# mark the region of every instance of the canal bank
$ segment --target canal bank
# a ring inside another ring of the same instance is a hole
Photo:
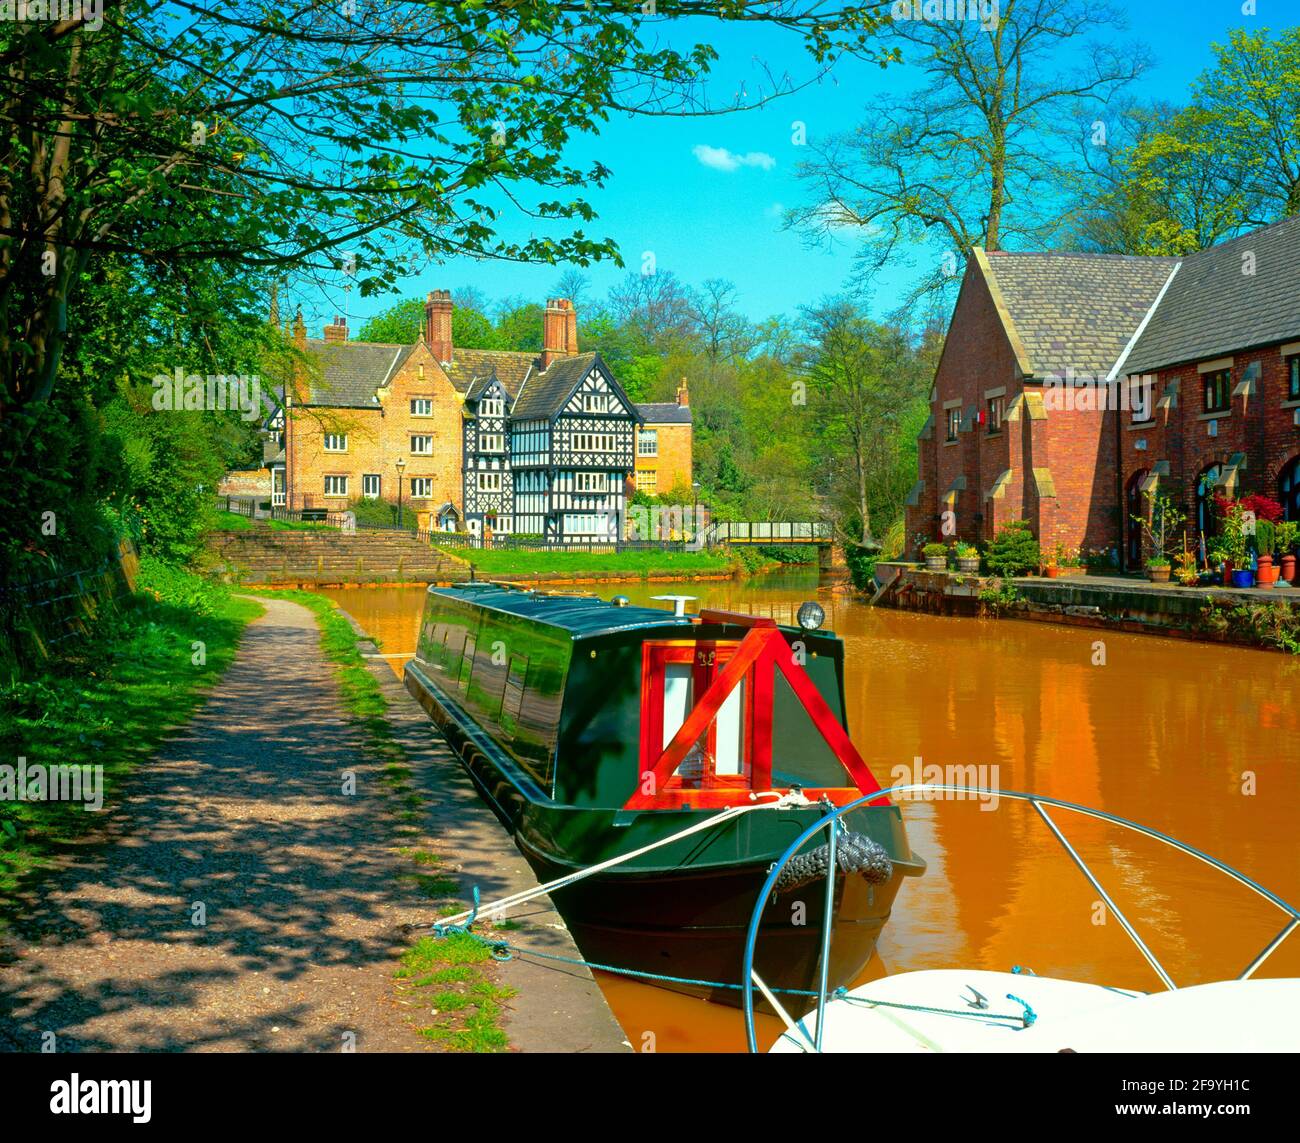
[[[1004,581],[994,577],[930,570],[913,563],[881,562],[876,569],[872,602],[877,607],[950,616],[1009,618],[1139,634],[1155,634],[1204,642],[1295,652],[1300,646],[1300,588],[1243,589],[1200,586],[1191,588],[1115,576],[1017,577]]]

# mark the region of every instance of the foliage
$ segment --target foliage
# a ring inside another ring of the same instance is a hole
[[[1028,521],[1011,521],[1001,528],[986,548],[985,559],[990,573],[998,577],[1011,577],[1024,574],[1040,565],[1040,554],[1038,542],[1033,536]]]
[[[1197,619],[1198,629],[1210,633],[1227,635],[1238,640],[1285,651],[1292,654],[1300,654],[1300,611],[1283,601],[1230,603],[1207,599]]]
[[[243,625],[258,613],[259,605],[232,596],[228,589],[145,555],[140,560],[136,595],[119,608],[104,609],[87,635],[63,646],[61,655],[17,678],[0,681],[0,741],[9,764],[22,755],[32,764],[103,765],[107,805],[121,780],[162,742],[169,729],[183,722],[233,659]],[[55,801],[5,803],[0,809],[0,823],[10,823],[0,847],[0,898],[9,898],[21,876],[46,865],[54,853],[100,821],[77,804]]]
[[[1133,517],[1133,521],[1140,529],[1143,539],[1143,548],[1148,554],[1147,567],[1168,567],[1177,529],[1186,522],[1186,517],[1174,504],[1171,498],[1154,490],[1144,492],[1146,509],[1144,513]]]
[[[691,574],[726,575],[732,568],[732,562],[723,556],[704,551],[695,552],[653,551],[636,550],[620,552],[592,553],[576,551],[517,551],[503,548],[487,549],[449,548],[448,553],[473,565],[480,574],[491,576],[544,576],[567,577],[595,575],[625,576],[638,578],[680,576],[687,579]]]
[[[977,598],[983,610],[992,615],[1000,615],[1010,608],[1021,598],[1014,584],[1002,578],[994,578],[979,590]]]
[[[1276,545],[1276,525],[1266,519],[1260,519],[1256,521],[1255,536],[1255,547],[1258,555],[1270,555],[1274,552]]]
[[[942,557],[946,558],[948,554],[948,545],[938,542],[926,543],[922,550],[922,554],[927,558],[937,558]]]
[[[850,545],[845,546],[845,556],[852,584],[858,591],[865,591],[873,580],[878,559],[876,551],[857,545]]]

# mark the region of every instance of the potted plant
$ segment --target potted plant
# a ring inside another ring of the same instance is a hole
[[[1300,531],[1300,523],[1289,521],[1280,521],[1275,526],[1275,540],[1280,556],[1279,581],[1290,585],[1294,583],[1296,571],[1296,558],[1293,549]]]
[[[1279,576],[1280,567],[1274,564],[1273,556],[1275,537],[1275,526],[1270,520],[1258,519],[1255,526],[1256,576],[1258,586],[1271,589]]]
[[[1062,543],[1058,543],[1055,548],[1055,560],[1061,574],[1066,575],[1079,574],[1080,568],[1081,552],[1079,548],[1066,545]]]
[[[947,570],[948,562],[948,548],[944,543],[932,542],[925,545],[922,550],[927,570],[943,572]]]
[[[1156,555],[1148,559],[1146,565],[1149,579],[1153,582],[1169,582],[1171,577],[1171,564],[1168,556]]]
[[[1194,587],[1198,585],[1200,577],[1195,552],[1187,547],[1185,539],[1184,547],[1175,560],[1175,573],[1178,583],[1184,587]]]
[[[1151,490],[1146,492],[1147,509],[1145,513],[1132,518],[1142,532],[1144,550],[1150,552],[1146,563],[1149,579],[1154,582],[1168,582],[1171,574],[1170,552],[1175,531],[1186,521],[1185,515],[1178,511],[1170,497]]]
[[[975,546],[970,544],[958,541],[955,546],[955,553],[958,570],[963,573],[975,574],[979,572],[980,557]]]
[[[1225,572],[1225,585],[1240,588],[1253,587],[1255,578],[1250,566],[1250,554],[1242,502],[1221,501],[1225,566],[1230,573],[1230,580]]]

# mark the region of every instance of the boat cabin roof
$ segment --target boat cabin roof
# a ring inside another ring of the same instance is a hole
[[[543,592],[495,583],[469,583],[444,588],[430,587],[430,593],[468,601],[485,608],[563,630],[576,640],[644,629],[665,629],[670,631],[693,626],[691,616],[675,616],[670,610],[633,605],[616,606],[593,595]]]

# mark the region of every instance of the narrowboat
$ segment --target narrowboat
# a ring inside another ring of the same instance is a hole
[[[846,733],[842,642],[830,632],[735,613],[631,606],[625,598],[543,592],[488,582],[428,589],[415,658],[406,666],[405,682],[449,742],[543,884],[663,841],[708,818],[724,815],[719,824],[646,852],[551,893],[588,962],[644,974],[662,986],[736,1006],[746,929],[767,873],[791,842],[832,804],[843,805],[880,789]],[[852,982],[869,960],[904,876],[920,875],[925,863],[910,851],[899,808],[882,797],[845,814],[837,867],[854,844],[877,855],[876,867],[835,877],[829,979],[832,988]],[[801,1013],[818,986],[826,881],[810,874],[803,885],[779,886],[764,914],[754,969],[769,987],[795,991],[781,1000]],[[779,805],[731,816],[728,807],[756,806],[781,796]],[[815,869],[817,844],[810,841],[805,856]],[[800,621],[821,611],[814,603],[803,608]]]

